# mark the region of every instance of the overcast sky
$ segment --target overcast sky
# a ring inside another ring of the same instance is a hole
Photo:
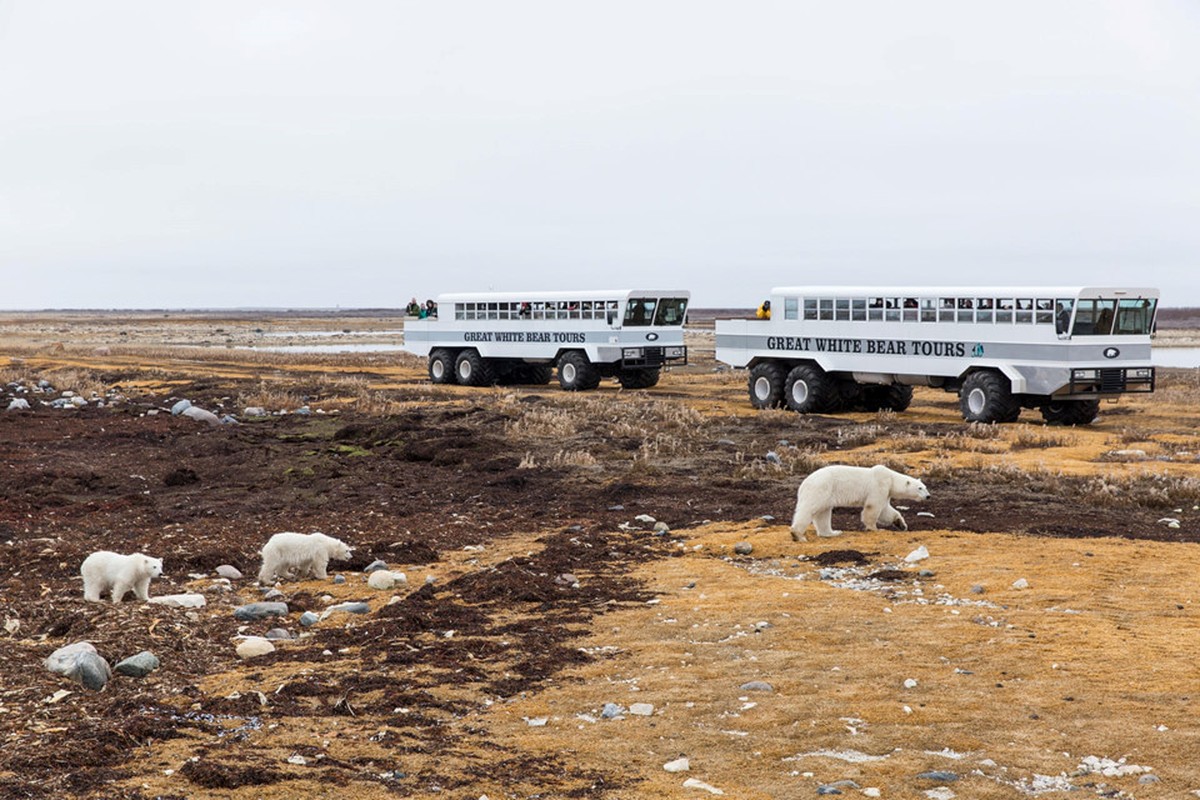
[[[671,286],[691,288],[696,306],[751,306],[772,286],[811,283],[1022,283],[1155,285],[1168,305],[1200,305],[1200,3],[1190,0],[751,2],[519,2],[163,2],[0,0],[0,308],[395,307],[445,291]]]

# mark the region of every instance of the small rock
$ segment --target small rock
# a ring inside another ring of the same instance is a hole
[[[149,602],[171,607],[182,608],[195,608],[204,607],[207,601],[203,595],[191,593],[184,594],[164,595],[150,597]]]
[[[390,590],[396,587],[407,585],[407,579],[404,573],[383,569],[370,572],[367,583],[369,587],[378,590]]]
[[[233,580],[241,579],[244,575],[236,567],[226,564],[216,567],[216,573],[221,577]]]
[[[904,688],[909,689],[915,689],[918,685],[918,680],[911,678],[907,678],[903,683]]]
[[[526,718],[527,725],[531,727],[545,727],[548,722],[548,717],[536,717],[534,718]]]
[[[293,636],[290,631],[284,628],[272,628],[266,632],[265,637],[266,638],[273,641],[280,640],[291,640]]]
[[[264,592],[264,600],[274,600],[287,597],[280,589],[273,587],[268,587]]]
[[[717,440],[716,444],[722,446],[736,446],[736,442],[730,439],[724,438]]]
[[[676,773],[685,771],[689,771],[690,767],[689,759],[685,757],[681,757],[679,758],[668,762],[663,765],[664,770],[671,773]]]
[[[755,680],[743,684],[738,688],[743,691],[750,691],[773,692],[775,691],[773,686],[769,683],[764,681]]]
[[[344,602],[329,607],[321,614],[320,619],[324,619],[335,613],[340,612],[358,614],[365,614],[370,612],[370,605],[364,602]]]
[[[714,795],[725,795],[724,791],[711,785],[696,779],[689,778],[683,783],[683,787],[702,790]]]
[[[340,585],[346,583],[346,577],[340,574],[336,574],[332,580],[335,585]]]
[[[148,651],[143,651],[119,662],[112,668],[116,673],[131,677],[141,678],[156,670],[160,665],[160,661],[155,655]]]
[[[921,545],[907,555],[904,559],[905,562],[910,563],[915,563],[927,559],[930,555],[926,545]]]
[[[171,408],[170,411],[171,415],[177,416],[181,414],[187,409],[192,407],[191,401],[184,399],[177,401]]]
[[[826,784],[818,786],[817,791],[817,795],[839,795],[844,794],[839,787]]]
[[[1025,589],[1029,587],[1029,582],[1024,578],[1019,578],[1011,584],[1011,588],[1019,590]]]
[[[368,565],[363,571],[367,573],[373,572],[379,570],[384,570],[388,567],[387,563],[381,560],[375,560]]]
[[[1138,780],[1139,784],[1145,785],[1150,784],[1154,784],[1160,782],[1160,778],[1158,776],[1151,774],[1145,774],[1140,776]]]
[[[765,455],[765,460],[769,463],[777,465],[781,465],[782,461],[778,454],[773,451],[768,451]]]
[[[625,509],[624,505],[620,504],[616,504],[608,507],[607,510],[611,512],[624,511]]]
[[[635,521],[640,522],[646,524],[654,524],[657,520],[653,516],[646,514],[641,514],[634,517]]]
[[[923,569],[918,572],[918,578],[931,578],[935,577],[935,571],[927,569]]]
[[[554,582],[556,585],[573,587],[579,587],[579,582],[576,576],[570,573],[563,573],[555,577]]]
[[[213,413],[204,409],[195,406],[191,406],[181,412],[181,416],[183,416],[212,425],[221,425],[220,419]]]
[[[605,719],[612,719],[621,716],[625,709],[619,704],[609,702],[605,704],[601,712],[601,717]]]
[[[882,796],[882,793],[880,789],[876,787],[867,787],[862,790],[862,794],[866,797],[874,798],[878,798]]]
[[[968,591],[972,594],[985,594],[985,587],[982,585],[972,585]]]
[[[307,765],[308,761],[304,756],[298,754],[294,754],[287,759],[287,763],[302,766]]]
[[[267,412],[265,408],[259,407],[246,407],[243,411],[243,416],[248,417],[256,417],[267,416]]]
[[[629,713],[633,715],[642,716],[649,716],[653,714],[654,710],[654,706],[649,703],[632,703],[629,708]]]
[[[240,606],[233,611],[235,618],[245,621],[259,620],[268,617],[286,616],[289,612],[288,604],[281,602],[257,602]]]
[[[431,574],[427,574],[424,582],[426,585],[430,585],[435,584],[437,580],[436,576]]]
[[[112,671],[107,661],[99,655],[92,643],[84,641],[67,645],[53,652],[44,662],[47,669],[77,682],[90,689],[99,690],[103,688],[111,677]]]
[[[771,522],[775,521],[775,517],[769,514],[765,514],[760,517],[761,520],[765,522]]]
[[[15,398],[10,401],[6,411],[30,410],[30,406],[27,400],[20,398]]]
[[[750,555],[753,551],[753,545],[749,542],[744,541],[735,544],[733,550],[735,554],[742,555]]]
[[[670,529],[668,524],[661,521],[657,521],[654,526],[654,532],[664,533],[669,532]]]
[[[248,659],[271,653],[275,651],[275,647],[273,643],[267,639],[262,637],[246,637],[236,646],[236,652],[239,658]]]
[[[916,516],[920,517],[924,517],[933,518],[935,517],[934,513],[926,511],[917,512]]]
[[[316,624],[321,618],[315,613],[311,611],[306,611],[301,616],[299,620],[300,624],[306,627]]]
[[[919,779],[928,780],[943,783],[948,783],[957,781],[959,776],[953,772],[937,770],[933,770],[920,773],[916,776]]]

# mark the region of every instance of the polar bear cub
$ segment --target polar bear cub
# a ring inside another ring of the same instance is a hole
[[[91,554],[83,561],[80,570],[84,583],[84,597],[87,602],[100,602],[103,592],[110,591],[112,603],[119,603],[131,589],[138,600],[145,601],[149,598],[148,590],[151,579],[162,575],[162,560],[137,553],[125,555],[109,551],[99,551]]]
[[[907,526],[903,517],[890,503],[891,499],[924,500],[930,496],[923,482],[880,465],[867,468],[843,465],[830,465],[814,471],[801,482],[797,492],[797,503],[791,526],[792,537],[796,541],[806,541],[805,533],[810,523],[814,524],[818,535],[822,537],[840,536],[841,531],[833,530],[831,525],[832,509],[840,507],[862,507],[862,521],[867,531],[878,530],[877,524],[896,525],[907,531]]]
[[[319,532],[308,534],[292,532],[281,532],[273,535],[262,549],[263,563],[258,578],[260,584],[274,583],[279,578],[298,580],[310,575],[321,580],[326,579],[328,562],[332,559],[345,560],[350,559],[352,549],[343,542]]]

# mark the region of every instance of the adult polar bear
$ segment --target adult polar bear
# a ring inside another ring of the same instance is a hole
[[[878,524],[888,525],[897,524],[906,531],[907,526],[902,515],[890,504],[892,499],[925,500],[930,496],[923,482],[880,465],[867,468],[844,465],[830,465],[818,469],[802,481],[797,492],[797,503],[791,526],[792,537],[796,541],[806,541],[805,533],[810,523],[814,524],[819,537],[830,537],[840,535],[841,531],[833,530],[831,525],[832,509],[840,507],[862,507],[862,521],[866,530],[875,532]]]
[[[345,560],[350,558],[352,549],[343,542],[320,532],[305,534],[293,532],[275,533],[262,548],[263,563],[258,578],[260,584],[269,584],[280,578],[301,579],[310,575],[321,581],[327,578],[327,567],[330,559]]]
[[[88,556],[82,563],[80,571],[83,578],[85,601],[100,602],[102,594],[111,590],[112,603],[119,603],[131,589],[138,600],[145,601],[149,598],[148,589],[151,578],[162,576],[162,560],[139,553],[124,555],[109,551],[97,551]]]

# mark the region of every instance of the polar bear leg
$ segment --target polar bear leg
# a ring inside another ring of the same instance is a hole
[[[879,515],[878,522],[885,526],[893,526],[899,529],[907,531],[908,527],[902,515],[893,507],[889,503],[882,511]]]
[[[805,503],[798,500],[791,525],[791,534],[794,541],[799,542],[807,541],[805,532],[812,521],[812,515],[811,511]]]
[[[136,599],[143,601],[149,600],[148,589],[151,580],[149,576],[142,577],[132,586]]]
[[[126,583],[122,581],[118,581],[113,584],[111,592],[111,599],[113,603],[118,603],[122,602],[124,595],[130,590],[130,586]]]
[[[311,568],[311,572],[314,577],[319,580],[323,580],[327,579],[327,567],[329,559],[328,553],[321,552],[315,555],[312,562]]]
[[[813,516],[813,520],[818,536],[823,537],[833,537],[841,535],[842,531],[834,530],[831,523],[832,517],[832,508],[827,508],[815,512]]]
[[[864,506],[861,515],[862,523],[866,531],[878,531],[877,523],[880,521],[882,508],[877,503],[869,499]]]

